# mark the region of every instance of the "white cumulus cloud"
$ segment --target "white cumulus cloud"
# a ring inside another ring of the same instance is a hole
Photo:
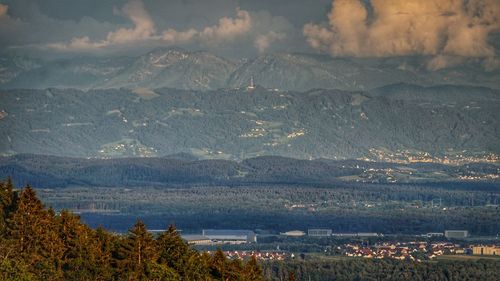
[[[6,16],[7,16],[8,8],[8,6],[4,4],[0,4],[0,18]]]
[[[227,41],[231,41],[240,36],[249,32],[252,26],[252,22],[250,14],[246,11],[237,9],[235,18],[227,17],[223,17],[219,19],[218,24],[206,27],[200,30],[192,28],[185,31],[178,31],[174,29],[168,29],[162,33],[162,39],[169,43],[177,44],[178,43],[184,43],[196,40],[209,45],[215,46]]]
[[[369,0],[370,9],[364,1],[356,0],[335,0],[332,4],[332,9],[329,14],[327,24],[321,24],[309,23],[304,26],[303,32],[310,46],[337,56],[378,57],[413,55],[422,55],[432,57],[428,68],[437,69],[454,65],[467,58],[480,58],[494,62],[495,50],[488,41],[488,36],[493,33],[500,32],[500,0]]]
[[[132,42],[140,40],[147,40],[152,38],[156,32],[154,23],[151,18],[149,14],[145,9],[142,1],[138,0],[133,0],[124,5],[122,9],[122,13],[131,20],[135,25],[131,28],[121,28],[115,31],[108,33],[106,41],[110,43],[125,43]]]
[[[61,50],[89,50],[98,49],[114,45],[120,45],[137,42],[151,41],[164,42],[168,44],[183,44],[195,41],[212,46],[216,46],[224,42],[232,41],[238,37],[249,32],[252,26],[252,20],[248,11],[237,9],[235,18],[225,17],[220,18],[217,24],[212,26],[208,26],[198,30],[191,28],[184,31],[179,31],[172,28],[169,28],[158,34],[154,23],[141,0],[131,0],[126,4],[117,13],[129,18],[133,24],[131,28],[120,28],[107,34],[106,38],[101,40],[91,40],[88,36],[76,37],[72,39],[68,42],[48,44],[49,47]]]
[[[279,33],[272,31],[271,31],[266,34],[263,35],[261,34],[256,37],[254,41],[254,45],[259,51],[261,53],[265,52],[270,46],[273,42],[281,40],[285,38],[285,34],[283,33]]]

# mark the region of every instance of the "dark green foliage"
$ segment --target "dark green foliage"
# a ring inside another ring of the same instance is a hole
[[[436,262],[424,262],[420,263],[399,261],[390,259],[384,260],[374,260],[373,259],[351,259],[331,261],[325,261],[317,260],[307,261],[271,262],[263,264],[264,275],[271,281],[286,280],[322,281],[365,280],[406,280],[411,281],[415,280],[438,281],[454,280],[473,281],[477,280],[488,281],[496,281],[500,275],[500,261],[488,260],[447,262],[442,261]]]
[[[2,224],[0,230],[0,281],[61,281],[65,280],[86,281],[126,280],[133,281],[167,281],[180,280],[191,281],[226,280],[227,275],[232,280],[262,280],[262,271],[254,259],[244,263],[237,261],[228,261],[222,252],[216,253],[213,257],[198,253],[189,247],[181,238],[173,225],[155,239],[147,229],[145,224],[138,220],[127,235],[122,236],[109,233],[101,228],[94,230],[83,224],[78,216],[64,210],[57,214],[51,209],[46,209],[30,186],[15,192],[10,179],[7,183],[0,182],[0,217]]]
[[[443,231],[447,229],[466,229],[475,235],[493,236],[500,232],[500,207],[494,204],[500,202],[499,183],[441,183],[440,185],[354,184],[335,183],[330,185],[298,184],[265,184],[230,187],[220,186],[193,186],[162,188],[146,186],[122,188],[88,187],[39,189],[39,194],[43,201],[59,209],[88,210],[95,206],[95,212],[82,214],[83,220],[92,226],[103,225],[124,233],[139,215],[149,227],[157,229],[164,227],[165,222],[175,223],[178,228],[195,233],[204,228],[217,228],[236,229],[243,228],[282,231],[320,227],[333,228],[335,232],[374,232],[388,234],[418,234]],[[304,208],[289,209],[286,205],[315,203],[316,213]],[[140,201],[135,198],[149,198]]]
[[[346,186],[363,183],[390,184],[382,178],[387,178],[386,169],[397,175],[397,182],[391,184],[395,187],[399,184],[446,186],[452,186],[457,189],[465,189],[475,184],[483,189],[489,185],[494,185],[494,181],[459,181],[458,176],[497,174],[498,164],[492,163],[479,163],[458,165],[448,165],[432,163],[415,163],[409,164],[363,161],[359,160],[328,160],[324,159],[308,160],[270,156],[250,158],[240,162],[228,160],[189,160],[173,158],[136,158],[102,159],[70,158],[32,154],[28,155],[16,155],[8,157],[0,157],[0,177],[6,177],[13,173],[17,174],[16,183],[35,182],[38,188],[80,186],[107,186],[111,187],[136,186],[172,186],[172,184],[239,185],[286,184],[312,184],[325,185],[340,184]],[[368,171],[379,170],[373,174]]]
[[[247,263],[244,268],[245,269],[244,280],[255,281],[263,280],[262,279],[262,271],[255,257],[252,257]]]

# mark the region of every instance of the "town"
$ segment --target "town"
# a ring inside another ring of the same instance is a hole
[[[321,255],[329,256],[350,257],[354,258],[393,259],[419,262],[436,259],[441,256],[468,257],[500,257],[500,244],[497,237],[487,241],[471,237],[467,230],[447,230],[443,232],[434,232],[404,237],[399,239],[393,235],[376,233],[336,233],[326,228],[314,228],[306,231],[294,230],[280,233],[275,235],[271,234],[257,234],[251,230],[221,230],[207,229],[203,230],[201,235],[195,234],[182,235],[183,239],[189,244],[200,247],[210,253],[217,248],[223,249],[227,258],[244,260],[252,256],[259,260],[272,260],[305,259],[307,255],[302,252],[280,249],[279,243],[276,249],[265,248],[268,243],[260,243],[261,247],[256,247],[259,236],[268,241],[271,236],[282,238],[289,242],[281,242],[285,247],[287,243],[293,243],[293,238],[312,243],[321,239],[331,239],[331,245],[324,246]]]

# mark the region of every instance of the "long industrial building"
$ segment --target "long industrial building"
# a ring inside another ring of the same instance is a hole
[[[202,232],[202,236],[206,237],[214,241],[219,241],[219,242],[235,244],[248,243],[253,243],[257,242],[257,238],[255,233],[250,230],[240,230],[208,229],[204,229]]]
[[[321,229],[317,228],[319,229],[308,229],[308,236],[315,237],[330,237],[332,234],[332,229]]]
[[[470,235],[469,234],[467,230],[446,230],[444,236],[449,239],[461,239],[466,238]]]

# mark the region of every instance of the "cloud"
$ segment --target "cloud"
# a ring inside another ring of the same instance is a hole
[[[103,48],[112,45],[122,44],[140,41],[155,39],[154,35],[156,31],[155,26],[148,12],[145,10],[143,2],[139,0],[131,0],[125,4],[121,10],[114,10],[115,14],[120,14],[130,19],[133,23],[133,27],[129,28],[120,28],[115,31],[112,31],[108,33],[105,40],[93,41],[87,36],[77,37],[73,38],[69,43],[59,43],[47,44],[48,47],[60,50],[89,50]]]
[[[217,44],[222,41],[232,40],[238,36],[247,32],[251,29],[252,21],[249,13],[246,11],[238,9],[236,18],[223,17],[219,20],[218,25],[213,26],[204,28],[199,37],[208,42],[213,44]]]
[[[286,34],[282,33],[278,33],[273,31],[270,31],[270,32],[264,35],[258,35],[254,41],[254,45],[259,51],[261,53],[265,52],[273,42],[284,39]]]
[[[217,25],[206,27],[199,31],[193,28],[184,31],[180,31],[170,28],[162,33],[162,39],[169,43],[175,44],[178,43],[186,43],[194,40],[198,40],[203,43],[213,46],[215,46],[227,41],[231,41],[240,36],[250,31],[252,24],[251,15],[246,11],[238,9],[237,10],[236,18],[224,17],[220,18]]]
[[[48,44],[47,46],[55,49],[68,51],[75,50],[91,50],[137,42],[152,41],[162,41],[171,44],[184,44],[194,41],[198,41],[206,45],[215,46],[227,41],[231,41],[241,35],[246,33],[251,29],[252,23],[250,15],[247,11],[237,9],[236,14],[236,18],[224,17],[219,19],[218,24],[198,30],[191,28],[185,31],[178,31],[172,28],[169,28],[161,33],[161,35],[157,35],[156,27],[151,17],[144,7],[142,0],[131,0],[120,10],[115,10],[115,14],[120,14],[126,17],[132,21],[134,27],[128,28],[120,28],[107,34],[106,39],[98,41],[92,41],[88,36],[76,37],[67,43],[56,43]]]
[[[108,33],[106,41],[112,43],[127,43],[136,41],[141,40],[147,40],[152,38],[156,31],[155,26],[148,12],[145,10],[143,2],[139,0],[132,0],[124,5],[121,12],[134,23],[134,28],[121,28],[113,32]]]
[[[88,36],[84,36],[84,37],[73,38],[69,43],[55,43],[47,44],[48,47],[51,48],[63,51],[74,50],[86,50],[97,49],[105,47],[109,45],[109,42],[107,41],[92,42]]]
[[[121,0],[115,0],[102,4],[97,0],[90,0],[93,6],[105,6],[98,11],[87,9],[79,2],[73,5],[65,4],[61,7],[57,6],[58,1],[52,0],[41,2],[34,0],[12,0],[8,8],[9,14],[0,19],[0,50],[12,50],[39,55],[65,56],[77,53],[124,54],[136,54],[146,49],[169,45],[177,45],[190,49],[204,48],[219,55],[237,58],[269,51],[311,51],[303,38],[301,26],[294,26],[285,16],[276,16],[270,13],[266,2],[264,10],[252,11],[238,8],[239,3],[233,0],[194,1],[176,0],[169,1],[155,0],[148,1],[134,0],[119,4]]]
[[[4,17],[5,16],[9,16],[7,15],[8,9],[8,5],[2,4],[0,4],[0,18]]]
[[[162,39],[168,43],[173,44],[184,44],[192,41],[199,33],[198,31],[193,28],[190,29],[186,31],[177,31],[174,29],[170,28],[165,31],[164,31],[162,35]]]
[[[366,1],[354,0],[334,0],[328,18],[328,24],[321,25],[312,23],[306,24],[303,28],[303,32],[310,46],[329,53],[334,56],[379,57],[414,55],[421,55],[431,57],[428,67],[432,69],[438,69],[454,65],[467,58],[486,58],[491,61],[495,54],[495,49],[488,41],[489,35],[500,31],[500,2],[496,0],[371,0],[366,5]]]

